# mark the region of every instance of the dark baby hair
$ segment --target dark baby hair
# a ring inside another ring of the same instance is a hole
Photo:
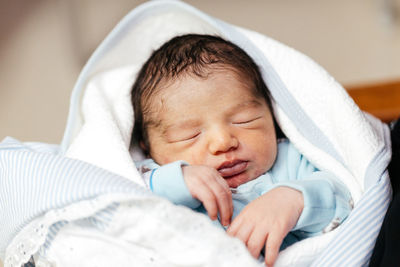
[[[150,56],[141,69],[132,88],[131,98],[134,109],[135,124],[132,139],[132,145],[136,142],[140,143],[146,154],[150,151],[149,142],[147,133],[147,129],[150,124],[157,124],[158,122],[150,119],[151,105],[152,98],[163,86],[165,82],[176,79],[182,75],[191,75],[203,78],[207,78],[211,71],[217,69],[228,69],[234,72],[242,79],[251,85],[254,94],[264,98],[271,110],[271,103],[269,91],[262,78],[259,68],[250,57],[240,48],[236,45],[217,36],[194,34],[188,34],[176,37],[165,43]]]

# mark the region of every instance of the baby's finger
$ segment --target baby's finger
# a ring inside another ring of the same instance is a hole
[[[229,187],[225,187],[218,182],[216,181],[214,185],[214,183],[210,184],[211,189],[214,193],[216,197],[219,212],[222,225],[226,226],[229,225],[233,212],[232,196]]]
[[[194,195],[192,196],[198,199],[203,205],[207,212],[209,217],[213,220],[216,220],[218,217],[218,209],[217,202],[216,198],[214,194],[208,187],[209,186],[199,186],[197,189],[195,194],[191,194]]]
[[[279,253],[279,249],[281,245],[282,241],[284,237],[274,231],[272,231],[269,235],[267,239],[265,250],[265,264],[268,266],[273,266],[273,265],[277,258]]]
[[[266,229],[262,227],[255,227],[249,238],[247,243],[247,247],[249,251],[252,255],[253,257],[258,258],[261,251],[264,246],[265,246],[268,235],[268,233]]]
[[[226,231],[228,235],[232,236],[236,236],[236,235],[239,230],[242,223],[241,216],[241,214],[239,214],[233,221],[229,226]]]
[[[232,234],[228,232],[229,235],[239,238],[243,243],[247,245],[247,243],[251,234],[252,234],[254,227],[254,225],[252,224],[248,224],[244,223],[243,225],[242,223],[236,232],[236,233],[232,235]]]
[[[231,218],[233,214],[233,209],[232,194],[231,189],[230,189],[228,184],[224,178],[221,177],[220,176],[218,180],[217,178],[217,182],[223,187],[225,191],[228,196],[229,204],[229,218]]]

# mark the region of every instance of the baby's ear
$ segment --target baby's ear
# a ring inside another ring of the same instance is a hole
[[[149,149],[147,145],[146,145],[144,141],[140,141],[139,144],[139,146],[142,150],[147,157],[149,154]]]
[[[147,148],[143,141],[140,141],[139,144],[140,148],[145,151],[147,150]]]

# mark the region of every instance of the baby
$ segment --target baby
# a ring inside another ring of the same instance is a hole
[[[255,63],[241,48],[216,36],[190,34],[173,38],[154,52],[142,68],[132,89],[132,103],[134,107],[135,123],[133,137],[149,158],[137,164],[150,188],[154,193],[167,198],[176,204],[183,205],[207,214],[212,220],[216,220],[227,229],[227,233],[242,240],[255,258],[259,257],[261,251],[265,248],[265,264],[273,265],[280,250],[302,239],[319,234],[340,224],[348,215],[351,209],[351,197],[346,188],[329,172],[317,170],[288,140],[277,138],[278,128],[273,117],[269,92]]]

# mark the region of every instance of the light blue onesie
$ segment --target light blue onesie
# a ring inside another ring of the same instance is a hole
[[[274,188],[284,186],[296,189],[302,192],[304,200],[304,209],[296,225],[285,239],[280,249],[282,249],[300,240],[331,230],[341,224],[348,215],[352,208],[352,198],[346,187],[331,173],[319,170],[310,163],[289,141],[278,142],[278,151],[277,158],[273,166],[269,171],[255,179],[239,186],[231,189],[234,209],[232,220],[236,217],[247,204]],[[142,170],[151,170],[148,182],[151,190],[156,194],[166,198],[178,205],[183,205],[200,212],[207,214],[206,210],[198,200],[192,197],[186,186],[183,178],[181,166],[188,164],[183,161],[178,161],[161,166],[157,165],[151,158],[137,163],[137,167]]]

